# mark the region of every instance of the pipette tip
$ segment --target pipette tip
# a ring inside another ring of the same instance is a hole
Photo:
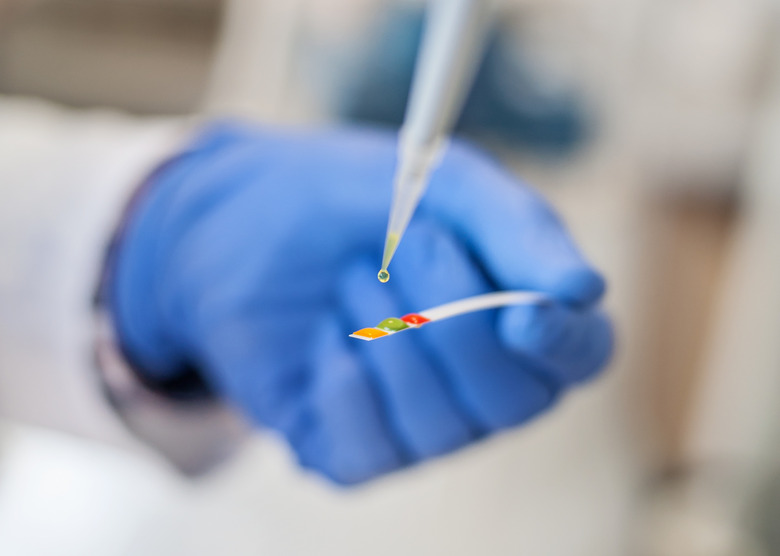
[[[390,275],[387,269],[398,246],[400,239],[400,234],[393,232],[389,232],[386,238],[382,260],[382,266],[377,276],[380,282],[385,283],[389,281]]]

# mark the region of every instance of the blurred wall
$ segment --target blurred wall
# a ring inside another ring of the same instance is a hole
[[[73,106],[110,106],[138,113],[186,113],[194,110],[200,101],[207,82],[214,46],[218,33],[222,0],[1,0],[0,5],[0,93],[39,96]]]

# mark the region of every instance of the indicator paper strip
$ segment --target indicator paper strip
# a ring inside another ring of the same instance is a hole
[[[351,334],[350,337],[367,341],[385,337],[401,332],[423,326],[430,323],[472,312],[496,308],[504,306],[542,303],[551,299],[546,295],[538,292],[528,291],[507,291],[503,292],[495,292],[466,298],[434,307],[420,312],[403,316],[399,319],[395,318],[385,319],[375,327],[361,329]]]

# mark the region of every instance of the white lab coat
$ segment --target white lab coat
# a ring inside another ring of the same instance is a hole
[[[92,301],[103,253],[126,197],[152,167],[182,139],[182,122],[160,120],[141,122],[106,110],[84,113],[68,111],[43,102],[0,98],[0,315],[0,412],[5,415],[97,438],[118,440],[126,436],[101,397],[92,360],[94,338]]]

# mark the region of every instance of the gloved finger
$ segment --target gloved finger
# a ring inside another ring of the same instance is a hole
[[[311,357],[312,377],[308,390],[307,417],[302,429],[290,438],[303,466],[317,470],[336,482],[343,484],[354,484],[391,471],[405,464],[405,459],[391,435],[381,409],[381,403],[361,362],[354,351],[341,325],[332,316],[326,318],[318,334]]]
[[[494,327],[495,311],[482,311],[435,323],[413,332],[421,339],[440,365],[460,406],[465,408],[476,422],[488,430],[514,425],[527,419],[551,404],[559,388],[553,379],[530,364],[520,364],[500,343]],[[411,307],[423,308],[486,292],[489,288],[487,283],[464,249],[453,237],[431,222],[420,222],[410,227],[404,251],[398,254],[393,276],[400,293]]]
[[[604,279],[586,262],[560,220],[542,198],[486,157],[460,144],[453,144],[432,179],[420,208],[456,231],[477,257],[499,289],[533,289],[546,292],[563,301],[576,305],[584,306],[596,302],[605,291]]]
[[[412,333],[404,333],[380,341],[367,343],[352,339],[356,350],[370,371],[380,393],[390,426],[413,459],[424,459],[456,449],[474,438],[474,431],[447,393],[441,372],[422,349]],[[359,262],[347,270],[341,283],[340,302],[349,324],[357,328],[375,325],[382,319],[392,316],[400,317],[405,313],[399,305],[391,284],[384,285],[376,281],[376,267],[367,262]]]
[[[551,372],[563,383],[576,383],[589,377],[605,365],[610,356],[613,346],[613,334],[609,319],[599,310],[576,311],[555,302],[540,304],[510,307],[501,311],[498,323],[499,334],[504,344],[512,350],[529,357]]]

